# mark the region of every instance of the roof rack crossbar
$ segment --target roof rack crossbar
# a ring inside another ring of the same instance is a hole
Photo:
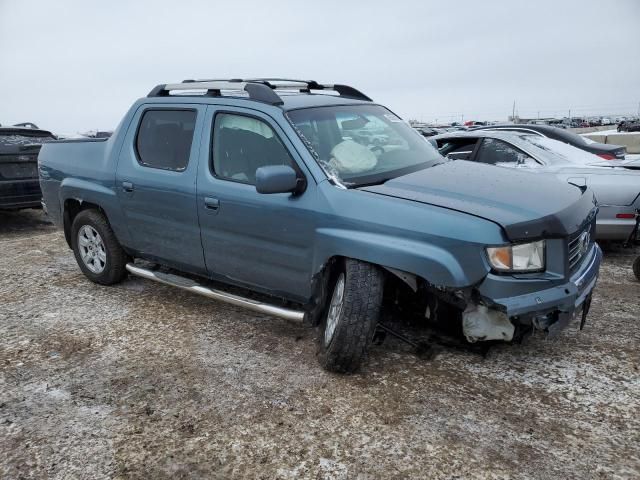
[[[360,91],[347,85],[337,84],[320,84],[313,80],[304,80],[280,78],[255,78],[247,81],[263,82],[275,89],[293,89],[300,88],[300,91],[309,93],[312,90],[331,90],[335,91],[341,96],[367,101],[372,101],[372,99]]]
[[[283,101],[275,90],[295,90],[305,93],[309,93],[313,90],[331,90],[336,92],[341,96],[367,101],[372,101],[372,99],[353,87],[339,84],[320,84],[313,80],[301,80],[278,78],[254,78],[252,79],[212,79],[194,80],[190,79],[184,80],[180,83],[158,85],[149,93],[147,97],[156,97],[169,96],[171,91],[206,90],[206,95],[213,96],[221,96],[221,90],[245,91],[251,99],[275,105],[282,105]]]

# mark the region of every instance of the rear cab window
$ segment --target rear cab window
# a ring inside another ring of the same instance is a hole
[[[144,112],[137,131],[135,143],[136,156],[140,164],[147,167],[180,172],[185,170],[188,164],[193,138],[197,112],[190,109],[166,109],[150,109]]]

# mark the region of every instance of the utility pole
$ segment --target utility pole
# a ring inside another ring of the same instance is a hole
[[[512,114],[512,122],[515,123],[515,103],[516,105],[515,99],[513,103]]]

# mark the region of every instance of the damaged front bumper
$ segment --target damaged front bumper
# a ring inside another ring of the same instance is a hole
[[[564,283],[548,288],[539,288],[541,284],[539,280],[510,277],[489,274],[476,290],[488,312],[493,312],[488,318],[488,326],[499,331],[505,340],[512,340],[504,333],[507,320],[509,324],[531,326],[555,335],[569,324],[576,316],[581,315],[581,329],[589,309],[592,292],[597,282],[602,255],[602,251],[597,244],[593,244],[591,250],[585,257],[580,268],[573,274],[568,282]],[[505,292],[522,290],[523,282],[530,282],[532,289],[528,292],[502,298],[497,298],[491,294],[497,291]],[[491,338],[479,338],[476,331],[475,340],[487,340]],[[546,280],[547,284],[553,280]]]

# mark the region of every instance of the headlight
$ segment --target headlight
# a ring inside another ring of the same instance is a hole
[[[528,272],[541,271],[545,269],[545,240],[535,242],[496,247],[487,247],[486,249],[489,262],[494,270],[504,272]]]

